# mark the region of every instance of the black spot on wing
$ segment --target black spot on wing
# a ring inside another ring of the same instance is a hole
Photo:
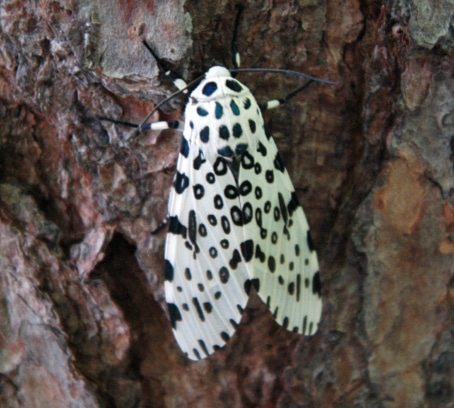
[[[267,182],[271,184],[272,183],[274,182],[274,172],[271,170],[267,170],[265,173],[265,178]]]
[[[299,205],[299,203],[295,192],[294,190],[291,194],[291,198],[288,204],[287,203],[287,207],[290,217]]]
[[[215,82],[209,81],[211,82],[207,82],[202,89],[202,93],[206,96],[211,96],[217,89],[218,88],[216,82]]]
[[[218,102],[216,100],[215,105],[215,118],[218,119],[222,118],[223,114],[223,109],[222,105]]]
[[[252,155],[248,152],[246,150],[242,156],[241,160],[241,164],[244,169],[251,169],[254,165],[254,159]]]
[[[177,171],[175,177],[175,179],[173,185],[175,190],[177,194],[182,194],[184,191],[189,185],[189,178],[183,173],[181,173]]]
[[[320,298],[321,297],[322,283],[321,285],[320,274],[317,270],[312,279],[312,290],[313,294],[317,294]]]
[[[221,157],[218,157],[215,161],[214,165],[213,166],[215,174],[219,176],[225,175],[227,172],[228,167],[225,159]]]
[[[202,151],[200,150],[199,149],[199,153],[193,162],[193,166],[195,170],[199,170],[202,165],[202,164],[206,162],[206,159]]]
[[[248,148],[248,144],[246,143],[239,143],[235,148],[235,154],[240,155],[242,155]]]
[[[238,264],[242,260],[239,252],[236,248],[233,252],[232,257],[229,262],[229,265],[233,270],[237,268]]]
[[[265,146],[260,142],[259,142],[257,146],[257,151],[261,154],[263,155],[261,156],[266,156],[267,154],[267,150]]]
[[[271,202],[268,200],[265,202],[264,209],[265,214],[268,214],[270,212],[271,208]]]
[[[223,200],[221,196],[222,195],[216,194],[214,197],[213,201],[215,209],[222,209],[224,205]]]
[[[196,111],[199,116],[204,117],[208,116],[208,111],[203,108],[199,106],[200,107],[197,107]]]
[[[283,195],[280,193],[278,193],[278,199],[280,211],[283,218],[285,224],[287,224],[288,220],[288,214],[287,207],[285,203]]]
[[[210,313],[212,312],[213,308],[211,302],[205,302],[203,303],[203,307],[205,311],[205,312]]]
[[[247,202],[243,205],[242,218],[242,225],[245,225],[252,221],[253,217],[253,212],[252,205],[248,202]]]
[[[230,107],[233,114],[233,115],[238,116],[240,115],[240,111],[238,106],[234,100],[232,99],[230,103]]]
[[[219,278],[221,282],[221,283],[225,284],[229,281],[230,275],[229,270],[225,267],[221,267],[219,271]]]
[[[172,282],[174,278],[174,268],[172,264],[167,260],[165,260],[165,280]]]
[[[217,258],[218,254],[218,252],[216,248],[214,247],[210,247],[209,249],[209,253],[210,257],[214,259]]]
[[[262,210],[260,208],[256,208],[255,217],[257,225],[261,228],[263,223],[262,220]]]
[[[232,206],[231,210],[230,211],[232,220],[235,225],[239,226],[243,226],[247,224],[252,221],[253,217],[253,212],[251,204],[249,202],[245,203],[242,210],[237,206]]]
[[[210,213],[207,217],[207,218],[209,222],[212,226],[216,226],[217,224],[217,219],[215,215],[211,214]]]
[[[259,259],[262,263],[265,262],[266,258],[266,256],[264,252],[262,250],[260,246],[260,245],[257,244],[255,250],[255,257]]]
[[[209,352],[204,341],[201,339],[199,339],[198,342],[202,350],[205,354],[207,356],[209,356]]]
[[[239,138],[242,135],[243,131],[241,125],[238,123],[233,124],[232,133],[235,138]]]
[[[222,217],[221,215],[221,226],[225,234],[229,234],[231,230],[230,222],[228,218],[227,217],[223,215]]]
[[[270,132],[267,126],[265,124],[264,126],[264,131],[266,136],[268,140],[272,137]]]
[[[205,237],[207,236],[207,231],[206,227],[202,222],[198,227],[198,231],[200,236]]]
[[[196,245],[197,237],[197,227],[196,212],[193,210],[191,210],[188,215],[188,236],[190,241],[195,245]]]
[[[242,182],[239,188],[239,191],[242,196],[245,196],[249,194],[252,190],[252,185],[250,181],[248,180],[246,180]]]
[[[182,142],[180,148],[180,154],[186,158],[188,157],[189,151],[189,144],[187,140],[183,136]]]
[[[205,126],[200,132],[200,139],[203,143],[207,143],[209,140],[209,135],[210,131],[208,126]],[[186,155],[185,157],[187,157]]]
[[[233,79],[227,79],[226,82],[226,87],[236,92],[240,92],[242,89],[242,88],[241,84],[237,81]]]
[[[254,120],[250,119],[249,118],[248,122],[250,130],[253,133],[255,133],[256,129],[256,124]]]
[[[186,266],[184,273],[185,278],[189,281],[193,280],[192,279],[192,275],[190,269],[187,267]]]
[[[237,206],[232,206],[231,211],[230,209],[231,218],[234,224],[238,226],[242,226],[242,214],[241,209]]]
[[[309,229],[307,232],[307,243],[310,251],[313,252],[315,250],[314,245],[310,231]]]
[[[270,272],[274,273],[276,269],[276,262],[274,257],[273,256],[269,256],[268,259],[268,267],[270,271]]]
[[[230,338],[230,336],[224,331],[223,330],[220,334],[221,337],[224,342],[228,342],[228,341]]]
[[[173,329],[176,329],[177,322],[182,321],[182,316],[180,312],[178,307],[173,303],[168,303],[168,308],[171,325]]]
[[[311,334],[313,333],[313,323],[312,320],[309,324],[309,329],[308,333]]]
[[[286,329],[287,329],[289,324],[289,320],[287,316],[285,317],[284,318],[282,324],[282,326]]]
[[[205,321],[205,317],[199,301],[196,297],[193,297],[192,300],[192,302],[196,309],[198,315],[201,321]]]
[[[257,278],[251,280],[250,279],[246,280],[244,284],[244,289],[247,295],[248,294],[249,296],[251,288],[254,287],[254,288],[258,293],[260,289],[260,280]]]
[[[194,197],[199,200],[203,198],[205,194],[205,190],[202,184],[197,184],[193,186]]]
[[[278,171],[283,172],[285,171],[285,167],[280,157],[279,153],[276,153],[276,155],[274,159],[274,165],[275,169],[280,170]]]
[[[300,273],[298,273],[296,279],[297,277],[296,284],[296,301],[298,302],[300,301],[301,287],[301,277]]]
[[[224,194],[226,198],[230,199],[234,199],[238,197],[238,190],[236,186],[232,185],[227,185],[224,190]]]
[[[218,151],[217,151],[220,156],[226,157],[230,157],[234,156],[234,153],[230,146],[225,146],[223,147],[218,149]]]
[[[187,232],[187,228],[182,224],[177,216],[170,216],[169,219],[169,228],[168,232],[173,234],[182,235],[183,238],[186,238]]]
[[[229,319],[229,321],[233,328],[236,329],[238,327],[238,323],[233,319]]]
[[[242,253],[243,259],[247,262],[248,262],[252,259],[254,250],[254,245],[253,240],[249,239],[250,240],[243,241],[240,245],[241,255]]]
[[[227,126],[225,125],[221,125],[219,128],[219,137],[224,140],[228,140],[230,136],[230,132]]]

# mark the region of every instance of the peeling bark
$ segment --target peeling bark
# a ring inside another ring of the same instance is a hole
[[[214,64],[230,65],[229,47],[236,5],[229,1],[176,1],[100,2],[62,0],[34,2],[12,1],[0,3],[0,405],[6,407],[353,407],[454,407],[454,343],[452,335],[454,296],[454,205],[453,196],[454,72],[451,1],[298,1],[246,1],[239,42],[243,66],[293,69],[340,82],[335,87],[315,83],[294,101],[265,117],[285,161],[311,225],[321,264],[324,300],[324,313],[320,332],[311,339],[292,334],[277,325],[264,305],[253,298],[238,330],[225,349],[196,364],[185,359],[173,339],[163,299],[163,232],[151,234],[163,221],[181,136],[175,132],[150,132],[128,142],[129,130],[98,120],[96,114],[139,123],[156,103],[173,91],[171,84],[159,75],[155,62],[140,42],[143,37],[186,78],[194,78]],[[262,102],[298,87],[294,78],[244,74],[241,78]],[[153,116],[153,120],[180,117],[181,101],[176,100]]]

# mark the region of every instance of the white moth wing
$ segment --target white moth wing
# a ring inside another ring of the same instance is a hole
[[[169,202],[169,216],[170,222],[165,251],[166,265],[165,293],[174,334],[181,349],[193,360],[204,358],[225,344],[234,332],[248,299],[247,290],[253,282],[263,300],[270,308],[278,322],[289,330],[304,334],[314,334],[317,329],[321,311],[320,284],[317,258],[311,242],[308,225],[287,172],[280,159],[273,139],[266,134],[260,110],[253,96],[245,86],[232,78],[225,68],[213,67],[207,73],[205,78],[191,94],[185,113],[186,119],[183,141],[177,165],[177,171]]]
[[[223,202],[225,185],[234,183],[234,179],[222,158],[213,163],[206,159],[197,145],[190,145],[185,136],[177,165],[177,171],[169,202],[169,220],[170,224],[165,247],[166,271],[165,294],[169,309],[174,335],[181,349],[193,360],[204,358],[224,345],[234,332],[248,299],[244,287],[248,277],[246,269],[242,267],[232,268],[233,251],[241,246],[237,237],[241,235],[241,228],[231,222],[230,208]]]
[[[250,266],[250,278],[254,280],[260,296],[270,309],[278,323],[287,329],[301,334],[310,335],[317,331],[322,307],[320,277],[317,256],[312,244],[308,224],[302,208],[298,203],[295,191],[289,176],[279,156],[275,143],[262,127],[258,136],[259,140],[256,152],[250,152],[254,162],[253,166],[242,167],[239,176],[239,184],[248,181],[254,186],[254,211],[255,221],[246,232],[255,240],[254,258]]]

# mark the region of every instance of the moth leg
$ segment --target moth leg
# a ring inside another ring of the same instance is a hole
[[[106,121],[128,127],[134,128],[139,131],[146,130],[159,130],[172,129],[180,131],[183,131],[183,123],[177,120],[171,121],[162,121],[147,123],[141,125],[125,121],[121,121],[102,116],[97,116],[98,119],[102,121]]]
[[[184,127],[184,123],[180,121],[176,120],[172,120],[174,121],[161,121],[150,123],[144,124],[140,126],[140,130],[161,130],[170,129],[177,130],[182,132]]]
[[[177,89],[182,91],[187,94],[187,90],[184,90],[188,85],[187,85],[186,81],[181,78],[176,72],[171,69],[169,64],[158,56],[148,43],[143,39],[143,43],[145,46],[155,59],[159,68],[165,75],[171,79]]]
[[[151,235],[155,235],[159,233],[167,227],[169,222],[169,216],[167,215],[165,219],[161,221],[161,222],[154,230],[150,232]]]
[[[264,103],[259,104],[259,106],[262,112],[271,109],[278,107],[286,103],[292,98],[301,92],[314,81],[310,80],[303,85],[297,88],[282,98],[270,100]]]

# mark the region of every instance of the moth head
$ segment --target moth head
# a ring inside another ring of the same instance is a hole
[[[194,91],[191,93],[190,98],[191,103],[206,102],[220,99],[226,97],[236,97],[248,92],[247,88],[234,78],[232,76],[229,70],[224,67],[218,66],[214,66],[207,71],[203,79]]]
[[[224,67],[220,66],[213,66],[206,72],[205,77],[206,79],[215,78],[231,77],[229,70]]]

